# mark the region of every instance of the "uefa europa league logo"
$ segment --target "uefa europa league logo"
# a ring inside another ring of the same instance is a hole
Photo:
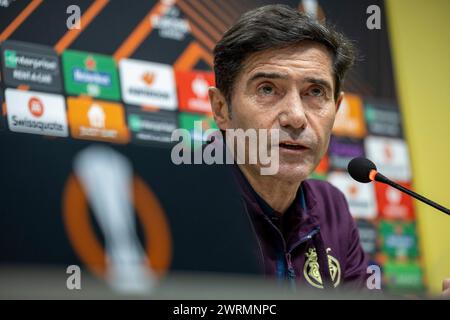
[[[121,292],[130,293],[148,292],[154,287],[155,277],[146,265],[146,257],[137,235],[131,198],[133,193],[132,188],[133,170],[128,159],[107,146],[91,146],[77,154],[74,163],[74,170],[83,188],[97,222],[104,236],[107,256],[107,279],[114,289]]]

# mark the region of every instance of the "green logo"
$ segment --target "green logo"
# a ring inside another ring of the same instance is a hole
[[[419,292],[424,290],[423,275],[422,269],[418,264],[414,263],[398,263],[388,262],[383,266],[384,272],[385,284],[389,291],[410,293],[413,292]]]
[[[202,115],[182,112],[179,119],[180,127],[186,129],[191,132],[191,134],[194,139],[198,139],[201,140],[201,137],[197,135],[201,133],[197,131],[194,135],[194,126],[196,121],[201,121],[201,125],[202,133],[204,133],[209,129],[217,129],[217,127],[213,119],[210,117]]]
[[[132,131],[137,132],[141,131],[141,120],[139,115],[133,114],[129,116],[128,119],[129,126]]]
[[[314,171],[310,174],[309,178],[312,179],[322,180],[326,181],[327,177],[326,174],[322,174],[315,171]]]
[[[111,57],[103,55],[71,50],[66,50],[62,56],[64,78],[66,91],[70,94],[75,95],[88,95],[97,98],[102,98],[114,100],[119,100],[120,96],[119,83],[117,70],[115,62]]]
[[[210,117],[203,115],[182,112],[179,116],[179,123],[180,127],[189,131],[191,140],[192,142],[196,141],[200,143],[194,143],[194,149],[197,147],[201,147],[201,143],[206,141],[208,137],[206,135],[208,134],[207,130],[212,129],[218,129],[213,119]],[[187,136],[182,140],[187,142]],[[201,127],[198,126],[199,121],[201,121]],[[197,127],[195,126],[197,122]]]
[[[382,243],[382,252],[386,254],[391,258],[400,260],[416,258],[418,255],[418,250],[416,232],[414,223],[396,222],[390,222],[382,221],[379,226]]]
[[[370,122],[371,122],[375,121],[376,117],[376,113],[374,109],[370,106],[367,106],[366,109],[365,113],[367,121]]]
[[[5,50],[4,52],[5,62],[5,66],[11,68],[16,68],[17,66],[17,62],[16,51],[10,50]]]

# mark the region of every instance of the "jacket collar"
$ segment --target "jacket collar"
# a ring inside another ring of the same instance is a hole
[[[284,235],[285,239],[287,239],[287,248],[297,243],[315,228],[319,226],[319,220],[315,210],[317,204],[317,200],[313,189],[308,180],[302,181],[301,187],[304,193],[306,205],[306,210],[303,209],[300,203],[301,199],[301,191],[297,192],[294,208],[294,212],[283,217],[283,219],[289,219],[285,225],[289,226]],[[247,206],[249,212],[252,218],[260,218],[268,220],[268,218],[261,207],[260,203],[256,197],[256,193],[240,169],[237,164],[233,164],[233,174],[237,182],[239,188]]]

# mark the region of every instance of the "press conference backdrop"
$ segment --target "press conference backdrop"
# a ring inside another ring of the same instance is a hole
[[[135,145],[147,149],[147,154],[162,148],[169,148],[172,131],[177,128],[193,129],[194,121],[203,120],[203,129],[214,128],[207,92],[208,86],[214,84],[212,49],[221,36],[243,12],[271,1],[213,1],[209,0],[151,1],[90,0],[76,1],[81,13],[81,28],[69,30],[65,24],[70,15],[65,10],[75,2],[70,0],[46,1],[4,1],[0,9],[1,79],[2,118],[0,135],[20,141],[17,145],[11,144],[2,153],[28,154],[30,158],[13,160],[24,164],[21,172],[8,171],[11,159],[1,158],[1,205],[0,263],[7,264],[64,262],[64,258],[48,252],[47,256],[34,256],[30,247],[28,260],[19,254],[24,250],[20,242],[28,236],[9,227],[14,204],[7,199],[28,186],[27,180],[39,179],[43,189],[50,184],[61,183],[60,194],[52,194],[52,200],[62,205],[66,171],[60,168],[44,173],[27,171],[27,162],[46,158],[46,154],[58,157],[47,143],[34,149],[32,139],[44,139],[57,145],[74,143],[78,141],[98,141],[117,146]],[[395,91],[387,29],[371,30],[366,27],[366,8],[374,4],[381,8],[381,20],[385,21],[384,2],[379,0],[344,1],[322,0],[318,1],[280,1],[333,23],[357,44],[362,59],[351,72],[344,86],[346,96],[336,120],[328,152],[314,173],[312,178],[328,180],[345,193],[352,214],[357,220],[363,246],[373,263],[381,266],[383,275],[383,289],[394,292],[422,294],[426,288],[416,227],[416,216],[412,200],[395,189],[379,184],[357,184],[344,172],[348,162],[352,157],[365,156],[376,162],[381,172],[408,188],[413,187],[408,144],[404,136],[400,110]],[[22,223],[42,224],[47,229],[61,219],[62,211],[51,212],[55,220],[23,219]],[[72,261],[84,265],[70,235],[64,235],[66,241],[63,245],[73,251]],[[31,216],[35,215],[32,199],[22,199],[21,209]],[[11,188],[9,181],[21,179],[21,188]],[[25,153],[16,148],[32,148]],[[142,177],[146,168],[141,166]],[[23,142],[28,136],[30,143]]]

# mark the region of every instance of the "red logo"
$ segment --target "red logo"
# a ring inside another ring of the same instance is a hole
[[[88,56],[85,61],[85,65],[88,70],[95,70],[96,68],[96,63],[95,59],[92,56]]]
[[[208,95],[208,89],[210,86],[214,86],[214,75],[212,72],[194,71],[176,71],[175,75],[177,84],[179,104],[179,109],[182,111],[206,113],[207,114],[211,113],[211,108]]]
[[[40,99],[36,97],[31,97],[28,103],[29,112],[30,111],[33,116],[37,117],[41,117],[44,112],[44,106]]]
[[[385,219],[396,219],[407,220],[414,219],[414,213],[412,200],[409,196],[404,194],[400,191],[389,186],[381,183],[375,182],[375,188],[378,205],[381,217]],[[401,185],[411,190],[411,185],[408,183],[398,183]]]
[[[315,169],[314,172],[320,175],[326,175],[329,169],[329,160],[327,155],[324,155],[320,161],[318,165]]]

